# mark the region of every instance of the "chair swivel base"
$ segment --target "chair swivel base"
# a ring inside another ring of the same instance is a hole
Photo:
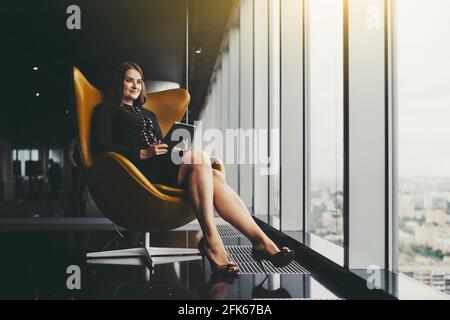
[[[160,264],[194,260],[202,258],[201,257],[198,249],[180,248],[156,247],[141,247],[136,248],[117,250],[87,253],[86,258],[88,259],[87,263],[100,263],[98,264],[106,263],[110,263],[114,260],[118,259],[123,260],[116,263],[113,264],[135,265],[140,263],[133,263],[133,258],[137,258],[144,259],[148,266],[152,268],[156,265]]]

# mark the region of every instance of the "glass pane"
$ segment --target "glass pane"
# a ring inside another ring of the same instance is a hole
[[[20,170],[20,163],[14,163],[18,160],[17,157],[17,149],[13,149],[11,152],[11,174],[13,177],[17,177],[22,175],[22,173],[17,170]],[[17,166],[19,167],[16,167]]]
[[[19,150],[18,151],[18,160],[23,161],[30,160],[30,154],[29,150],[21,149]]]
[[[52,159],[62,167],[63,167],[64,160],[63,157],[63,150],[61,149],[50,149],[49,152],[49,160]]]
[[[32,151],[31,149],[31,160],[35,161],[39,160],[39,151],[37,149],[33,149]]]
[[[258,137],[258,144],[256,150],[264,156],[268,154],[268,142],[269,104],[268,98],[269,76],[269,51],[269,42],[268,12],[269,8],[268,1],[254,1],[255,10],[254,15],[254,73],[253,77],[254,81],[254,126],[257,131]],[[268,178],[266,173],[267,169],[267,159],[260,157],[254,168],[254,206],[255,216],[265,222],[269,223],[268,192]]]
[[[21,161],[21,171],[22,175],[24,175],[26,171],[25,170],[25,162],[29,160],[31,160],[30,157],[30,151],[25,149],[19,149],[18,152],[18,160]]]
[[[343,240],[343,0],[314,0],[309,2],[308,53],[308,82],[309,90],[308,94],[309,108],[309,133],[310,137],[309,146],[309,180],[309,211],[307,219],[308,231],[342,246]]]
[[[450,0],[398,0],[396,14],[397,41],[396,46],[397,97],[398,101],[398,153],[399,183],[398,187],[399,215],[399,271],[450,295],[450,142],[450,127],[448,123],[450,116],[450,20],[447,15],[450,11]]]
[[[275,229],[280,229],[280,172],[279,168],[280,164],[280,148],[279,144],[280,128],[280,19],[280,0],[270,0],[269,11],[270,9],[269,29],[270,27],[269,36],[269,106],[270,113],[269,115],[270,131],[269,138],[270,154],[269,197],[269,205],[270,223]]]

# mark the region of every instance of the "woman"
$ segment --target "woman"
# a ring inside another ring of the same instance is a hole
[[[94,150],[97,154],[106,151],[114,151],[123,155],[133,162],[141,172],[153,182],[184,188],[187,192],[189,200],[195,212],[204,236],[198,246],[201,253],[209,259],[213,273],[236,275],[238,271],[237,265],[229,260],[225,248],[214,221],[214,207],[222,218],[234,226],[243,234],[249,238],[253,245],[252,255],[259,261],[265,259],[270,261],[277,266],[285,266],[293,260],[294,252],[288,248],[279,249],[263,232],[252,218],[245,205],[240,198],[226,182],[224,176],[220,171],[212,169],[209,157],[201,151],[195,150],[186,151],[183,155],[181,165],[175,165],[171,160],[167,150],[167,145],[161,143],[163,136],[156,117],[154,113],[142,107],[146,99],[143,73],[140,67],[132,62],[124,62],[117,67],[114,74],[108,103],[102,103],[95,108],[93,116],[93,126],[92,130]]]

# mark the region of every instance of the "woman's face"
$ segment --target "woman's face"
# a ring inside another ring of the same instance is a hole
[[[123,98],[126,100],[136,100],[139,96],[141,92],[143,89],[143,82],[140,74],[137,70],[133,69],[128,69],[125,74],[124,78],[123,89]]]

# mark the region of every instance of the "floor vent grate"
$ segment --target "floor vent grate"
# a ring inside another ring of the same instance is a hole
[[[271,263],[267,261],[263,261],[264,269],[262,268],[261,264],[253,259],[251,255],[251,246],[225,246],[228,253],[232,261],[235,261],[238,265],[241,274],[306,274],[310,274],[310,272],[308,271],[297,262],[295,261],[289,264],[288,266],[279,268],[275,267]]]
[[[232,226],[230,225],[219,225],[217,226],[219,234],[222,237],[245,237],[239,231]]]

